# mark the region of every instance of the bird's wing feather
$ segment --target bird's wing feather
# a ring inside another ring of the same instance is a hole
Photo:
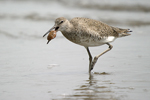
[[[118,35],[117,32],[113,29],[114,28],[106,24],[96,20],[85,18],[81,18],[77,17],[75,18],[70,21],[74,26],[77,30],[78,28],[78,32],[85,32],[86,34],[97,35],[101,36],[101,37],[105,36],[106,38],[108,35],[112,35],[112,36],[116,35],[117,36]]]

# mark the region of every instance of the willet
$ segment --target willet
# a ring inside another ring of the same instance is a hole
[[[100,56],[101,56],[112,49],[114,47],[109,43],[112,42],[117,38],[126,36],[130,35],[129,32],[133,32],[128,29],[124,29],[110,26],[100,21],[94,20],[93,19],[77,17],[70,20],[70,21],[63,17],[62,17],[55,19],[55,25],[47,32],[43,36],[43,37],[49,33],[53,30],[55,30],[55,32],[60,31],[61,31],[64,36],[69,40],[74,43],[78,44],[85,47],[89,56],[89,73],[90,73],[97,61]],[[100,54],[94,57],[94,59],[93,59],[89,49],[89,47],[100,46],[105,44],[106,44],[110,47],[109,48]]]

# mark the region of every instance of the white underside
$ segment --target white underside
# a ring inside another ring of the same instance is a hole
[[[80,44],[81,45],[87,47],[99,46],[107,43],[113,42],[116,38],[114,36],[110,36],[108,37],[104,37],[100,39],[102,40],[94,40],[96,39],[92,40],[90,39],[87,41],[82,40]]]
[[[103,41],[110,42],[114,41],[115,37],[114,36],[110,36],[108,37]]]

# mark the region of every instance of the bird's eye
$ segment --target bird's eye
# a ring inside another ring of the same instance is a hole
[[[62,21],[59,23],[62,24],[64,22]]]

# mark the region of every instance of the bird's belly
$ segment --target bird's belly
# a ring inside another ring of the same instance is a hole
[[[91,47],[98,46],[108,43],[112,42],[117,38],[113,36],[103,37],[99,37],[101,38],[97,37],[84,36],[72,34],[66,34],[68,35],[64,34],[63,34],[67,39],[74,43],[87,47]]]
[[[80,43],[77,44],[88,47],[100,46],[107,43],[113,42],[116,38],[114,36],[110,36],[108,37],[104,37],[100,39],[94,38],[96,39],[89,38],[91,39],[82,39],[81,38]]]
[[[83,42],[78,45],[81,45],[87,47],[89,47],[100,46],[104,44],[104,43],[91,42],[86,43],[88,42]]]

